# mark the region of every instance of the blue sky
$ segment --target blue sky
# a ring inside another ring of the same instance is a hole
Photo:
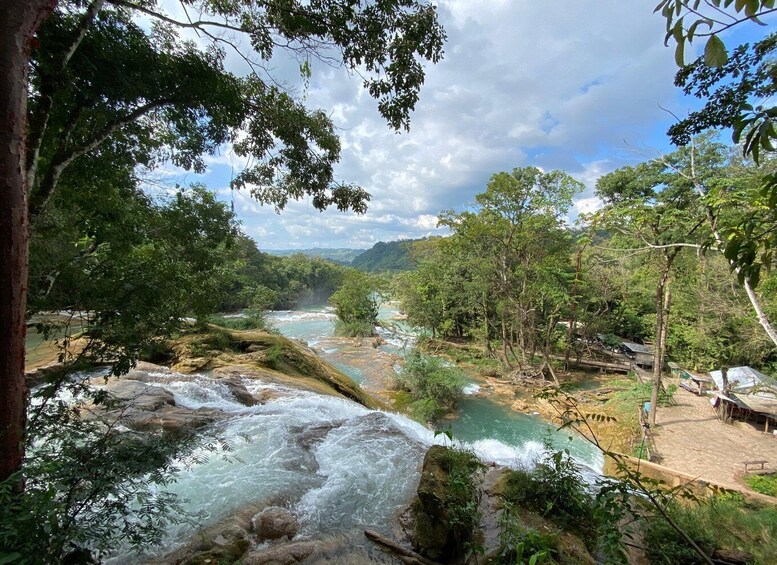
[[[168,169],[160,172],[168,183],[202,182],[234,205],[245,232],[256,240],[261,250],[318,247],[371,247],[375,242],[420,237],[441,232],[436,228],[437,214],[446,209],[460,210],[471,204],[493,173],[531,164],[547,169],[563,169],[585,183],[587,188],[577,199],[570,218],[599,206],[592,190],[598,178],[614,169],[671,151],[665,132],[674,119],[661,106],[681,116],[698,105],[673,86],[674,65],[673,46],[663,47],[665,20],[652,12],[657,0],[558,0],[551,2],[532,0],[439,0],[439,15],[448,35],[443,62],[427,68],[427,79],[408,133],[394,134],[379,117],[374,100],[362,91],[360,80],[341,70],[313,62],[312,76],[305,94],[307,105],[324,109],[331,116],[341,136],[343,151],[336,173],[339,180],[358,183],[373,195],[366,215],[333,211],[317,212],[308,201],[291,202],[281,214],[254,201],[247,193],[232,193],[228,187],[232,172],[244,164],[226,147],[208,161],[208,172],[201,176]],[[300,93],[298,62],[279,58],[273,61],[274,74]],[[235,58],[229,65],[240,73],[240,61]],[[741,41],[742,37],[726,38],[729,43]]]

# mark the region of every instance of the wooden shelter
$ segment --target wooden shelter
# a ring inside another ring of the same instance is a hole
[[[652,347],[646,345],[634,343],[634,342],[623,341],[621,345],[622,352],[638,366],[642,368],[649,369],[653,368],[653,355],[654,355]]]
[[[712,405],[717,411],[719,418],[726,422],[735,419],[759,425],[763,424],[763,431],[767,433],[777,428],[777,398],[770,398],[757,395],[747,395],[732,393],[725,394],[720,392],[715,392],[710,400]]]
[[[736,419],[752,422],[757,425],[763,423],[765,432],[777,428],[777,380],[750,367],[735,367],[727,370],[725,382],[722,371],[711,371],[710,375],[717,389],[711,399],[712,406],[716,408],[719,417],[725,421]]]

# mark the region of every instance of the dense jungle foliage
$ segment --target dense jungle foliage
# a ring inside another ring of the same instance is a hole
[[[410,322],[443,338],[466,339],[480,344],[509,367],[538,364],[556,354],[580,358],[596,342],[605,342],[610,334],[635,342],[661,343],[661,328],[665,325],[665,357],[693,370],[706,371],[722,366],[750,365],[770,369],[777,361],[774,348],[730,262],[731,254],[718,246],[715,234],[755,211],[744,204],[759,191],[763,171],[775,168],[774,160],[766,160],[758,167],[709,135],[665,157],[615,171],[599,179],[596,192],[606,205],[594,214],[582,217],[574,229],[566,223],[565,214],[581,186],[561,172],[543,173],[533,167],[494,174],[485,191],[478,195],[476,212],[442,212],[440,221],[453,231],[450,237],[415,242],[410,250],[418,269],[398,275],[395,288]],[[753,294],[768,319],[777,315],[777,277],[767,272]],[[662,326],[657,327],[656,292],[661,293]],[[714,206],[714,229],[708,226],[710,206]],[[706,187],[700,195],[697,184]]]

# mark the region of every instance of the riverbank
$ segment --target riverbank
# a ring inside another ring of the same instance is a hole
[[[586,418],[586,425],[576,427],[583,435],[595,440],[606,450],[629,455],[640,455],[641,433],[637,413],[646,393],[645,387],[629,376],[588,370],[556,371],[564,394],[554,400],[542,396],[550,382],[539,379],[514,380],[507,371],[499,371],[479,347],[435,341],[430,349],[436,354],[444,355],[466,370],[481,387],[480,393],[522,414],[537,414],[561,426],[564,406],[573,403]],[[777,467],[777,438],[743,422],[723,423],[717,417],[707,397],[699,397],[681,388],[673,387],[672,401],[660,404],[657,411],[657,422],[651,433],[655,444],[651,446],[654,462],[659,463],[667,476],[690,477],[715,484],[750,495],[754,494],[743,481],[745,461],[763,460],[770,469]],[[604,467],[605,473],[613,474],[616,470],[611,460],[607,460]]]

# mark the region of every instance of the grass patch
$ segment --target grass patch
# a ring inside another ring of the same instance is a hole
[[[366,320],[352,320],[347,322],[337,319],[335,322],[335,335],[343,337],[371,337],[376,335],[375,328],[373,322]]]
[[[615,423],[608,423],[603,426],[599,426],[592,422],[594,429],[601,443],[613,449],[627,453],[631,451],[634,456],[647,455],[643,448],[638,443],[634,443],[641,435],[637,413],[637,408],[642,406],[644,402],[650,400],[652,389],[652,383],[639,383],[634,377],[618,379],[611,381],[606,386],[615,390],[601,408],[603,413],[616,419]],[[674,404],[674,395],[677,389],[676,385],[670,384],[666,386],[666,392],[659,392],[658,407],[666,407]]]
[[[681,528],[710,556],[715,549],[725,549],[745,551],[751,554],[755,565],[769,565],[774,563],[774,557],[777,553],[777,506],[748,503],[740,496],[713,497],[696,505],[676,504],[669,506],[669,512]],[[647,520],[644,542],[648,550],[648,557],[652,563],[682,563],[693,564],[702,562],[679,535],[665,520],[656,517]]]
[[[756,492],[770,496],[777,497],[777,474],[771,473],[773,474],[758,474],[745,477],[744,481],[750,489]]]
[[[243,331],[250,330],[263,330],[268,331],[271,329],[262,311],[247,311],[240,317],[220,315],[212,315],[207,319],[210,323],[224,328]]]
[[[455,345],[445,341],[428,338],[420,338],[416,347],[423,351],[437,355],[444,355],[456,364],[469,366],[486,373],[500,374],[503,369],[501,362],[497,359],[489,356],[482,347],[474,344],[462,345]]]
[[[612,387],[620,389],[613,393],[607,404],[615,405],[622,410],[629,410],[633,411],[644,402],[650,400],[652,392],[652,383],[640,383],[635,379],[622,379],[612,383]],[[665,387],[665,391],[659,391],[658,402],[658,407],[666,407],[674,405],[674,395],[677,390],[677,385],[670,384]]]

